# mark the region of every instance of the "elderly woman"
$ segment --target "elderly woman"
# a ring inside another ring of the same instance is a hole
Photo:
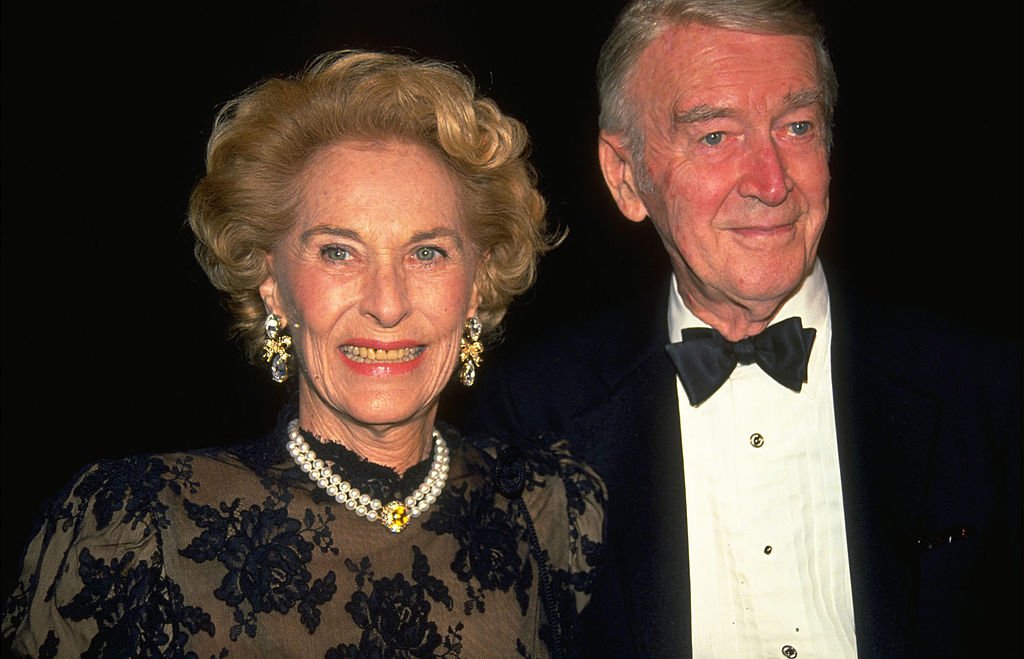
[[[470,386],[481,363],[481,338],[493,333],[511,299],[532,284],[537,259],[554,241],[544,228],[544,206],[525,156],[527,137],[523,126],[477,94],[471,81],[448,65],[386,54],[346,50],[321,56],[297,78],[267,80],[223,107],[208,145],[207,173],[192,193],[189,216],[199,261],[234,313],[236,333],[272,378],[298,390],[277,429],[258,441],[217,448],[102,462],[86,467],[46,512],[26,553],[21,581],[8,603],[2,632],[17,652],[31,656],[152,657],[560,656],[571,652],[574,620],[586,601],[603,540],[603,484],[556,441],[525,452],[486,438],[465,438],[435,419],[441,394],[453,376]]]

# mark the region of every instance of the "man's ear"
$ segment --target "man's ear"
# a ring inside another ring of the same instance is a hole
[[[599,141],[599,161],[606,184],[623,215],[631,221],[640,222],[646,219],[648,215],[646,207],[639,194],[634,175],[632,159],[628,148],[624,147],[624,139],[622,135],[601,131]]]

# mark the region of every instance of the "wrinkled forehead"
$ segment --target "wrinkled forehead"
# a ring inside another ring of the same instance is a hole
[[[797,94],[805,95],[821,88],[814,44],[810,38],[801,36],[760,34],[692,23],[668,27],[643,50],[631,72],[628,83],[631,97],[641,106],[661,112],[665,103],[684,111],[699,105],[714,107],[741,104],[758,98],[763,102]]]

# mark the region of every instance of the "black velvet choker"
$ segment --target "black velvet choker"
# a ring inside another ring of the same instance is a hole
[[[332,462],[334,466],[333,471],[363,492],[380,499],[403,499],[419,486],[429,472],[432,460],[430,456],[410,468],[400,477],[393,468],[372,462],[352,451],[340,443],[326,440],[300,427],[300,433],[321,459]]]

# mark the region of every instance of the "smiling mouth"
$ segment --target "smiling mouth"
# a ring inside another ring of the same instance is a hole
[[[399,363],[411,361],[420,355],[426,349],[422,346],[393,349],[376,349],[359,346],[343,345],[340,349],[346,357],[357,363]]]
[[[796,223],[794,222],[786,222],[786,223],[760,226],[758,225],[730,227],[733,231],[753,232],[762,232],[767,233],[791,229]]]
[[[767,227],[736,227],[731,229],[732,233],[741,236],[752,238],[782,236],[789,235],[794,228],[794,224],[786,224]]]

